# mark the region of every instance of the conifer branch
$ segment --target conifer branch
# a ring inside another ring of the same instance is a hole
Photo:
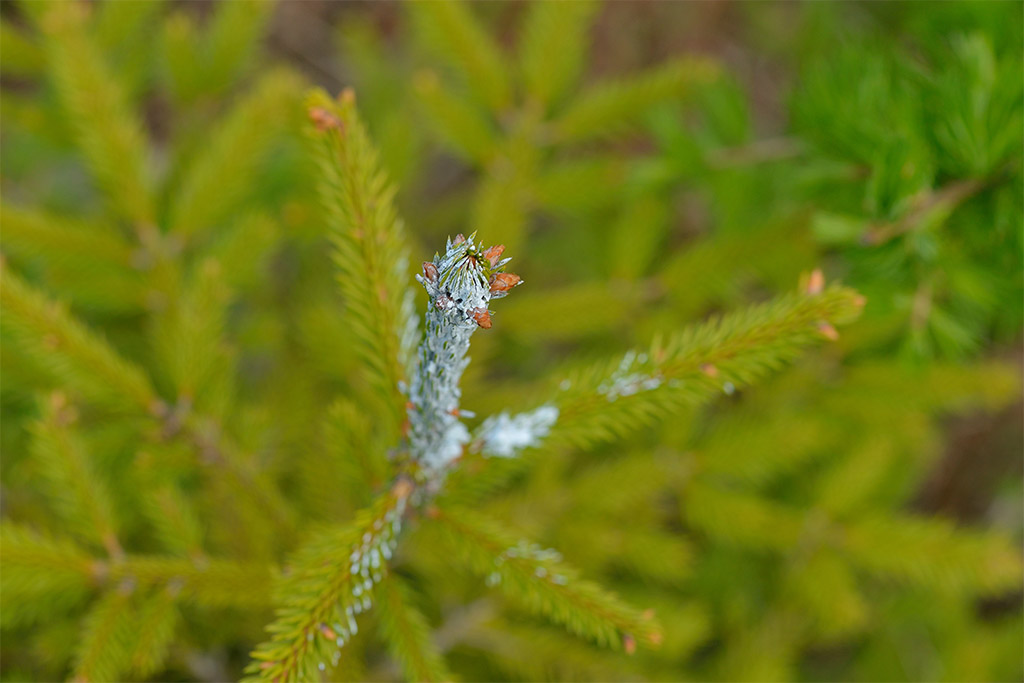
[[[4,623],[30,623],[76,605],[97,588],[116,590],[118,586],[130,586],[134,589],[169,591],[175,598],[208,607],[264,608],[269,604],[272,572],[268,566],[241,563],[223,559],[198,558],[193,560],[162,556],[128,555],[116,560],[99,560],[91,557],[68,541],[49,538],[20,525],[7,522],[0,524],[0,580],[5,601]]]
[[[796,546],[805,530],[805,519],[799,510],[748,493],[712,486],[699,480],[686,487],[683,505],[687,523],[725,544],[786,552]]]
[[[104,570],[110,584],[115,585],[124,582],[144,588],[152,588],[171,591],[179,599],[207,607],[265,608],[269,606],[273,575],[270,567],[256,563],[247,564],[225,559],[201,558],[191,560],[174,557],[129,555],[122,562],[110,563]]]
[[[203,254],[221,265],[226,284],[234,290],[248,290],[258,283],[265,274],[268,262],[279,243],[281,232],[278,223],[268,216],[260,212],[245,213],[233,222],[231,226],[217,234],[211,241],[204,245]]]
[[[92,558],[71,542],[47,537],[24,526],[5,521],[0,524],[0,593],[3,597],[4,607],[0,612],[0,623],[7,627],[29,625],[52,619],[83,603],[104,578],[104,565]]]
[[[863,298],[847,288],[833,287],[820,293],[796,293],[686,330],[663,341],[656,341],[648,351],[629,351],[617,362],[602,364],[568,375],[552,401],[561,413],[548,438],[548,443],[565,442],[581,445],[617,438],[686,405],[704,402],[723,391],[727,393],[747,385],[797,357],[804,347],[836,335],[834,327],[855,319],[863,305]]]
[[[498,142],[497,131],[482,111],[471,103],[448,91],[434,72],[424,71],[416,75],[415,86],[419,99],[427,116],[437,130],[440,136],[450,144],[456,153],[470,163],[485,164],[494,151]]]
[[[309,135],[319,167],[319,191],[328,226],[352,332],[361,342],[358,349],[369,370],[369,378],[391,411],[395,426],[401,423],[403,398],[398,387],[405,377],[405,365],[415,340],[416,329],[411,288],[406,287],[408,262],[403,225],[393,206],[393,191],[379,165],[377,154],[357,113],[352,92],[347,90],[338,101],[333,101],[322,91],[315,91],[308,97],[308,109],[314,125],[309,127]]]
[[[602,157],[551,161],[537,171],[532,180],[532,196],[538,206],[548,211],[563,215],[574,215],[610,204],[616,188],[620,187],[626,176],[626,162],[612,157]]]
[[[132,582],[127,581],[110,590],[94,604],[85,621],[76,657],[74,681],[122,681],[130,673],[143,679],[164,665],[178,622],[178,612],[175,603],[174,588],[150,593],[138,590]]]
[[[131,664],[132,650],[136,625],[136,612],[132,597],[133,587],[128,583],[107,592],[92,608],[84,621],[81,638],[75,655],[72,677],[73,681],[91,682],[122,681]]]
[[[473,15],[471,4],[455,0],[442,0],[437,2],[417,3],[409,6],[421,27],[421,33],[433,48],[464,76],[474,99],[488,107],[493,112],[500,113],[507,107],[511,97],[511,83],[505,60],[499,48]]]
[[[207,417],[186,413],[184,418],[172,411],[158,397],[141,369],[124,359],[60,306],[33,289],[5,265],[0,264],[0,303],[4,313],[2,323],[16,333],[26,352],[38,361],[40,366],[66,385],[89,399],[161,421],[163,428],[172,431],[183,428],[185,436],[194,445],[204,464],[223,466],[229,482],[235,482],[240,496],[257,502],[262,515],[269,515],[282,532],[290,532],[290,512],[273,484],[265,480],[250,463],[240,458],[236,448]]]
[[[132,247],[121,235],[87,222],[54,215],[13,205],[8,202],[0,202],[0,222],[3,226],[0,242],[13,253],[40,257],[49,262],[87,264],[90,269],[116,268],[127,269],[132,267]]]
[[[26,353],[34,358],[41,367],[70,388],[95,401],[120,407],[135,413],[149,413],[158,407],[157,396],[142,370],[132,363],[120,357],[108,344],[79,322],[62,306],[49,300],[13,273],[7,265],[0,264],[0,300],[3,310],[3,323],[15,332]]]
[[[131,112],[119,84],[85,30],[85,6],[69,3],[54,5],[45,18],[44,24],[47,34],[45,45],[49,65],[65,114],[98,184],[102,188],[114,210],[138,229],[153,225],[155,220],[150,171],[146,156],[145,138],[141,124]]]
[[[470,222],[475,232],[486,230],[488,234],[501,234],[503,243],[516,252],[523,244],[529,220],[528,207],[531,201],[532,184],[537,165],[537,147],[528,134],[524,134],[505,142],[488,165],[473,200]]]
[[[218,371],[226,365],[230,365],[230,358],[223,338],[226,312],[229,300],[221,265],[208,258],[202,262],[181,289],[176,298],[167,304],[167,308],[155,317],[152,335],[160,367],[165,368],[179,399],[194,403],[203,412],[213,412],[210,408],[229,399],[225,394],[231,390],[223,386],[223,373]]]
[[[787,592],[797,604],[807,611],[824,637],[831,640],[844,635],[852,634],[867,623],[871,610],[869,603],[858,587],[853,567],[831,548],[821,548],[805,560],[793,562],[786,579]]]
[[[461,509],[453,504],[447,504],[443,507],[432,507],[427,515],[442,527],[444,539],[474,572],[486,577],[488,585],[496,586],[509,598],[565,627],[573,633],[608,647],[623,647],[630,653],[639,641],[652,645],[660,644],[661,633],[653,617],[630,608],[617,597],[591,582],[578,578],[577,573],[563,563],[556,551],[542,549],[531,543],[516,540],[494,522],[482,517],[478,512]]]
[[[384,579],[379,588],[381,594],[377,608],[381,633],[393,656],[400,661],[409,681],[452,681],[452,675],[447,669],[441,654],[431,638],[430,626],[425,617],[412,603],[410,588],[397,575],[391,574]]]
[[[662,342],[657,340],[648,350],[631,350],[621,358],[572,372],[560,382],[556,393],[536,411],[549,405],[558,417],[548,427],[547,435],[530,441],[541,449],[563,445],[585,446],[614,440],[691,405],[701,404],[724,392],[736,391],[796,357],[802,348],[835,335],[835,327],[856,318],[865,300],[850,289],[833,287],[823,291],[798,293],[690,328]],[[473,472],[456,472],[445,495],[457,500],[480,500],[530,469],[537,455],[529,449],[516,458],[493,460],[484,467],[474,460]],[[478,438],[469,451],[480,452],[483,444]]]
[[[202,28],[196,26],[188,13],[182,12],[172,15],[163,27],[161,46],[171,93],[179,103],[189,104],[202,97],[214,95],[226,89],[243,76],[252,64],[255,51],[277,3],[273,0],[243,0],[215,5],[212,15]]]
[[[210,486],[228,491],[232,501],[238,506],[240,512],[250,513],[258,526],[250,531],[255,534],[263,532],[263,522],[270,521],[276,534],[289,535],[294,533],[294,512],[287,503],[277,485],[260,467],[258,463],[248,456],[229,435],[225,434],[219,422],[203,415],[189,413],[185,401],[185,416],[180,425],[175,422],[180,419],[176,411],[165,411],[161,416],[164,428],[181,429],[183,438],[192,446],[208,478],[213,480]]]
[[[365,505],[371,503],[371,498],[387,480],[389,467],[384,449],[371,438],[373,427],[361,407],[354,402],[343,398],[338,398],[329,408],[325,426],[326,436],[329,451],[336,459],[345,477],[345,488],[351,498]]]
[[[429,295],[423,343],[419,347],[419,363],[409,388],[409,442],[412,459],[423,468],[422,474],[436,493],[448,468],[462,455],[470,434],[460,419],[461,376],[469,360],[467,356],[471,337],[478,327],[490,328],[492,323],[488,306],[491,301],[506,296],[509,290],[521,283],[520,276],[503,271],[510,258],[502,259],[503,244],[485,249],[475,242],[475,234],[467,238],[461,235],[447,242],[444,256],[436,254],[432,262],[423,262],[423,275],[416,275]]]
[[[130,101],[137,102],[142,99],[144,91],[151,86],[151,64],[148,59],[130,59],[128,55],[140,54],[148,56],[147,49],[151,44],[150,39],[165,9],[160,2],[148,3],[104,3],[96,6],[90,14],[89,29],[95,40],[96,44],[108,59],[114,76],[121,84]]]
[[[371,608],[375,587],[386,577],[413,484],[403,479],[397,482],[389,493],[380,496],[371,507],[360,513],[353,525],[325,530],[305,544],[292,559],[279,585],[279,602],[278,617],[267,629],[273,636],[252,653],[253,661],[246,670],[257,680],[286,682],[315,680],[328,666],[336,664],[342,646],[359,631],[355,616]]]
[[[175,591],[173,587],[165,590],[159,590],[143,599],[137,610],[137,621],[134,637],[134,645],[129,657],[129,669],[133,676],[143,679],[149,678],[163,666],[167,658],[181,618],[175,599]]]
[[[520,65],[526,93],[545,108],[556,102],[560,96],[575,84],[582,70],[587,53],[587,40],[589,27],[599,7],[598,3],[587,0],[580,0],[575,2],[538,2],[529,5],[524,21],[523,36],[520,47]]]
[[[716,63],[703,59],[687,59],[667,63],[645,73],[632,76],[628,80],[600,83],[580,95],[553,124],[555,137],[562,142],[573,143],[618,134],[626,130],[654,106],[680,98],[696,87],[704,86],[718,78],[719,69]]]
[[[164,550],[176,556],[199,558],[203,556],[201,526],[196,511],[189,500],[174,482],[146,481],[143,511],[155,532],[156,536]]]
[[[172,231],[189,239],[207,231],[218,232],[252,191],[262,161],[271,146],[285,130],[291,113],[289,106],[299,91],[298,78],[286,71],[272,71],[238,102],[227,117],[218,123],[187,168],[174,195],[169,220]]]
[[[1001,534],[991,531],[969,531],[957,528],[947,521],[936,519],[869,516],[847,524],[842,535],[841,546],[852,562],[867,571],[922,586],[955,592],[993,594],[1021,585],[1024,569],[1019,549]]]
[[[120,557],[123,553],[117,534],[118,525],[113,513],[113,506],[106,482],[100,478],[79,437],[73,427],[76,417],[73,407],[68,405],[66,396],[56,391],[48,397],[42,411],[43,415],[33,428],[32,455],[47,482],[51,498],[61,514],[65,525],[85,539],[105,548],[112,557]]]
[[[243,75],[252,63],[260,42],[265,34],[265,28],[273,15],[277,0],[241,0],[217,5],[203,37],[202,48],[204,59],[202,63],[202,77],[206,92],[214,92],[235,82]]]

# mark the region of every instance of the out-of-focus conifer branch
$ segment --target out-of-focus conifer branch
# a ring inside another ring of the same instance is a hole
[[[304,681],[316,679],[328,666],[336,664],[343,645],[358,632],[357,615],[371,608],[377,585],[387,575],[413,484],[407,480],[398,480],[390,492],[381,496],[350,525],[327,529],[305,544],[289,563],[279,587],[279,607],[276,620],[267,629],[273,636],[252,653],[253,661],[246,671],[256,680],[273,681]]]
[[[416,327],[411,291],[407,285],[409,264],[403,225],[393,206],[393,190],[379,165],[376,153],[358,116],[351,90],[343,93],[340,101],[333,100],[322,91],[315,91],[308,97],[307,106],[312,122],[308,130],[311,146],[319,168],[319,191],[334,252],[351,331],[360,340],[359,351],[368,368],[368,377],[391,410],[394,428],[401,422],[404,402],[398,386],[405,378],[405,364],[414,341]]]
[[[661,632],[651,613],[642,613],[627,606],[617,597],[595,584],[580,578],[575,570],[565,565],[559,553],[553,550],[541,548],[532,543],[516,539],[492,520],[488,520],[478,512],[460,508],[454,503],[429,509],[428,517],[443,527],[443,537],[462,560],[476,573],[485,577],[488,585],[495,586],[509,598],[565,627],[574,633],[608,647],[621,647],[631,654],[639,642],[655,646],[661,642]]]

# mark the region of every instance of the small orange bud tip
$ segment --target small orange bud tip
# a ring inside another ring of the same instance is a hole
[[[480,328],[487,329],[492,328],[492,323],[489,310],[483,309],[474,309],[472,313],[474,321],[477,323]]]
[[[623,642],[624,648],[627,654],[631,655],[635,654],[637,647],[636,640],[629,634],[623,634]]]
[[[823,292],[825,284],[825,279],[823,273],[820,269],[814,269],[810,275],[807,286],[807,293],[811,295],[817,295]]]
[[[342,126],[339,118],[323,107],[311,107],[308,112],[310,120],[315,126],[318,131],[324,132],[330,129],[340,130]]]
[[[499,292],[506,292],[513,287],[521,283],[521,277],[512,273],[497,273],[491,278],[490,290],[492,293]]]
[[[833,341],[838,340],[839,334],[835,328],[831,324],[824,322],[818,324],[818,329],[821,333],[824,336],[828,339]]]
[[[703,373],[709,377],[713,378],[718,376],[719,372],[718,368],[712,364],[706,363],[701,365],[700,369]]]
[[[863,295],[858,294],[854,297],[853,301],[854,305],[861,308],[865,306],[867,301]]]
[[[484,256],[489,262],[492,267],[496,264],[505,249],[505,245],[496,245],[491,247],[486,251],[484,252]]]
[[[259,668],[262,670],[267,670],[273,667],[274,666],[274,662],[266,661],[261,663],[260,662]]]
[[[436,282],[438,278],[438,271],[435,265],[431,262],[425,260],[422,265],[424,276],[429,282]]]
[[[335,632],[325,624],[320,624],[320,630],[321,634],[326,638],[333,641],[338,637]]]

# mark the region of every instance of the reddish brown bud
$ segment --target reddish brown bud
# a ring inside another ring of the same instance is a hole
[[[460,244],[465,241],[465,237],[462,233],[458,233],[460,234],[457,234],[453,241],[453,244],[456,245]]]
[[[818,324],[818,330],[828,339],[834,341],[838,339],[839,335],[836,329],[830,324],[826,322],[822,322]]]
[[[518,284],[522,280],[518,275],[511,273],[498,273],[491,278],[490,289],[491,293],[498,292],[505,292]]]
[[[622,636],[624,648],[627,654],[631,655],[635,654],[637,647],[636,640],[631,634],[625,634]]]
[[[425,261],[422,265],[424,276],[429,282],[436,282],[438,278],[438,271],[435,265],[431,262]]]
[[[811,272],[807,286],[807,293],[811,295],[816,295],[821,294],[824,289],[825,283],[824,275],[820,269],[816,269]]]
[[[705,363],[700,366],[700,370],[709,377],[713,378],[718,376],[719,372],[718,368],[714,364]]]
[[[396,480],[391,489],[391,494],[398,499],[404,499],[409,497],[415,489],[415,484],[407,477],[403,476]]]
[[[484,256],[490,263],[492,267],[496,264],[505,249],[505,245],[494,245],[484,252]]]
[[[492,324],[489,311],[483,308],[477,308],[472,311],[473,318],[479,327],[486,329],[492,328]]]
[[[330,129],[340,130],[342,126],[341,120],[336,116],[323,107],[312,107],[308,112],[310,119],[314,124],[319,132],[323,132]]]
[[[337,634],[330,628],[325,624],[321,624],[319,628],[322,635],[329,640],[333,641],[337,638]]]

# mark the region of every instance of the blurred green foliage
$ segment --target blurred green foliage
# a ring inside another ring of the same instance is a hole
[[[0,5],[2,323],[2,679],[235,679],[273,617],[270,586],[283,559],[320,524],[350,519],[370,498],[354,481],[387,485],[379,456],[395,445],[395,430],[353,336],[316,193],[318,171],[302,141],[304,84],[329,78],[313,62],[336,64],[352,87],[408,225],[414,260],[432,254],[446,234],[474,231],[507,245],[526,284],[497,307],[494,329],[475,336],[463,403],[482,415],[528,405],[578,366],[791,287],[816,266],[866,295],[865,315],[833,344],[758,387],[724,391],[711,407],[673,406],[669,418],[620,435],[604,424],[509,461],[466,460],[445,495],[559,551],[586,576],[658,615],[665,640],[630,656],[566,635],[454,570],[426,522],[403,551],[385,604],[413,606],[411,621],[393,607],[347,644],[329,680],[390,679],[443,666],[434,658],[418,669],[396,633],[425,632],[452,675],[469,680],[609,679],[1018,680],[1024,675],[1024,621],[1021,613],[1020,352],[1024,290],[1022,154],[1024,11],[1018,3],[727,5],[696,3],[432,3],[330,6],[325,17],[295,21],[295,6],[243,1],[207,4],[19,2]],[[327,18],[327,55],[281,50],[281,34]],[[644,42],[676,27],[690,37],[710,25],[701,56]]]

